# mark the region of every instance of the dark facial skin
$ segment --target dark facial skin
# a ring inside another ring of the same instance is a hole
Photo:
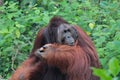
[[[77,33],[73,26],[66,24],[61,24],[58,29],[58,42],[62,44],[70,45],[71,46],[75,44],[75,40],[77,39]]]
[[[63,34],[62,42],[65,44],[72,45],[74,45],[75,41],[73,37],[72,36],[72,35],[69,30],[70,29],[66,30],[65,30]]]

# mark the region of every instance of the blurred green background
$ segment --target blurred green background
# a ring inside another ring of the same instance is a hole
[[[0,79],[8,79],[14,71],[29,55],[31,50],[37,33],[39,29],[47,25],[49,21],[53,16],[57,15],[62,17],[70,23],[79,25],[91,38],[93,41],[95,45],[101,62],[102,68],[103,69],[92,69],[94,70],[94,74],[98,76],[103,80],[120,80],[120,0],[0,0]]]

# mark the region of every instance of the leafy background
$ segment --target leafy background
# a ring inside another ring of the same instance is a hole
[[[0,79],[8,79],[14,71],[29,55],[33,45],[35,38],[36,35],[39,29],[47,25],[50,19],[55,15],[63,17],[66,20],[72,24],[76,24],[78,25],[90,36],[94,43],[96,47],[101,63],[102,68],[101,69],[97,69],[93,68],[94,72],[94,74],[98,76],[103,80],[120,80],[120,1],[118,0],[3,0],[5,1],[0,0]]]

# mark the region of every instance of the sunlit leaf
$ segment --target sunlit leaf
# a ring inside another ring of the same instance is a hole
[[[89,26],[92,30],[95,26],[95,24],[93,23],[89,23]]]
[[[19,38],[20,36],[20,31],[18,30],[16,30],[16,37]]]
[[[119,60],[115,58],[112,58],[109,62],[108,66],[109,64],[109,70],[111,74],[115,77],[120,71],[120,69]]]
[[[103,69],[99,69],[93,68],[93,74],[100,77],[101,79],[102,80],[112,80],[112,77],[110,75],[109,76],[107,71]]]

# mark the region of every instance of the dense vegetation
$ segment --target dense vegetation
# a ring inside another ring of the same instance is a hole
[[[102,69],[94,69],[94,74],[98,76],[103,80],[120,80],[120,28],[120,1],[118,0],[4,0],[3,4],[1,4],[1,0],[0,1],[0,79],[8,79],[12,73],[18,66],[22,62],[28,57],[32,48],[36,34],[40,28],[44,27],[48,23],[50,18],[56,15],[59,16],[63,17],[64,19],[68,21],[72,24],[76,24],[80,26],[90,35],[92,39],[95,44],[101,63],[102,67]]]

